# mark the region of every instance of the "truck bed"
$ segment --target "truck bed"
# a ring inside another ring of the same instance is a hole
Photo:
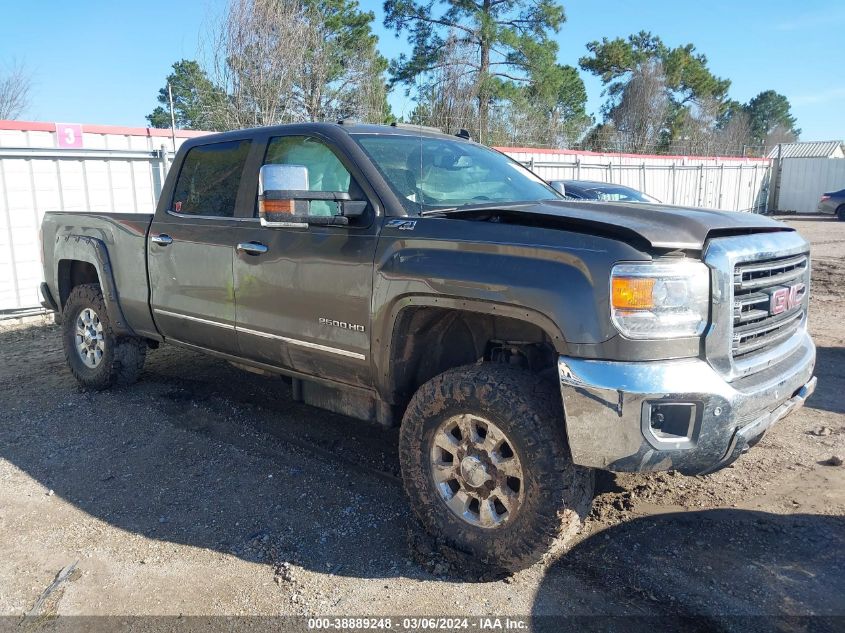
[[[42,224],[42,248],[45,280],[53,298],[61,306],[66,298],[67,281],[86,272],[78,265],[70,265],[70,259],[88,262],[95,267],[104,266],[110,270],[113,278],[113,288],[104,288],[104,293],[111,291],[119,301],[128,328],[138,334],[155,332],[149,306],[149,289],[146,259],[146,242],[153,215],[137,213],[71,212],[50,211],[45,214]],[[105,249],[97,249],[97,243],[105,245]]]

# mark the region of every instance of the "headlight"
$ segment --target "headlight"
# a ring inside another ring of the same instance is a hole
[[[611,271],[611,317],[616,328],[627,337],[635,339],[654,339],[675,338],[701,335],[708,323],[710,286],[709,268],[701,262],[685,260],[617,264]]]

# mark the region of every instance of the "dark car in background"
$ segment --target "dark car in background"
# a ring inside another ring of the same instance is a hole
[[[819,213],[832,215],[836,215],[840,221],[845,221],[845,188],[837,191],[823,193],[819,202],[817,209]]]
[[[551,186],[568,199],[585,200],[599,200],[609,202],[619,201],[624,202],[635,202],[660,203],[656,198],[632,188],[616,184],[596,181],[578,180],[555,180],[550,182]]]

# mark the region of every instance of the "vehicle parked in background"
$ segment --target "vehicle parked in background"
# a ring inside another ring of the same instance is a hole
[[[583,180],[552,180],[549,184],[568,199],[577,200],[598,200],[608,202],[622,202],[661,203],[658,199],[630,187],[611,183]]]
[[[505,155],[463,138],[401,127],[320,123],[270,127],[197,137],[182,144],[166,179],[155,213],[47,212],[43,219],[44,305],[56,312],[70,373],[86,388],[100,389],[137,380],[148,349],[167,343],[211,354],[254,372],[289,376],[294,399],[363,420],[400,426],[398,451],[405,488],[416,516],[432,535],[482,564],[514,570],[536,562],[560,537],[576,534],[592,502],[594,469],[627,472],[671,470],[694,476],[728,466],[814,391],[815,347],[808,332],[810,255],[808,243],[791,227],[761,215],[627,203],[568,201],[531,172]]]
[[[837,191],[824,193],[822,195],[817,208],[818,212],[823,214],[836,215],[840,221],[845,221],[845,188]]]

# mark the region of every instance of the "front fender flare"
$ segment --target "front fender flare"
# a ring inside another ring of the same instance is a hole
[[[544,331],[552,342],[558,354],[566,354],[568,349],[566,340],[562,332],[555,322],[544,314],[533,309],[516,305],[444,295],[411,294],[396,298],[387,311],[375,335],[373,357],[377,390],[388,401],[392,401],[391,386],[391,363],[393,352],[394,331],[399,320],[400,313],[406,309],[416,307],[435,307],[511,318],[520,321],[528,322]]]

